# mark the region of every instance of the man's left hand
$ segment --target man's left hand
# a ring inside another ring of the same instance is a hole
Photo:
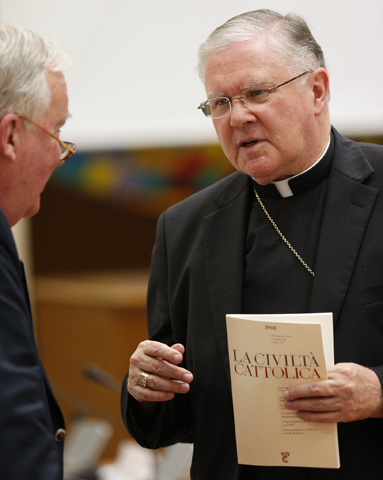
[[[328,369],[328,379],[317,382],[312,382],[291,387],[285,391],[285,404],[288,409],[297,410],[298,417],[306,421],[322,423],[350,422],[367,418],[383,418],[383,393],[382,386],[375,372],[368,368],[352,363],[340,363]]]

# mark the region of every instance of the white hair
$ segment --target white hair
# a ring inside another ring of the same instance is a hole
[[[70,58],[60,47],[50,40],[22,27],[0,21],[0,118],[11,112],[20,113],[37,121],[42,114],[49,105],[51,100],[51,94],[47,78],[47,72],[62,72],[68,69],[70,64]]]
[[[216,52],[224,50],[236,43],[250,40],[256,37],[265,36],[273,52],[281,62],[285,66],[294,74],[298,74],[305,70],[314,70],[320,67],[326,68],[322,50],[314,38],[305,20],[297,14],[290,13],[285,16],[270,10],[262,9],[245,13],[234,17],[213,31],[205,42],[199,47],[199,57],[198,70],[201,79],[204,83],[205,68],[208,57]]]

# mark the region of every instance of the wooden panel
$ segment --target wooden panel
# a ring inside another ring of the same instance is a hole
[[[111,423],[115,430],[115,434],[104,454],[104,458],[114,458],[117,442],[128,436],[120,416],[120,401],[119,394],[87,378],[83,370],[90,364],[95,364],[116,378],[121,384],[125,374],[129,367],[129,359],[140,341],[147,338],[146,315],[146,296],[148,272],[131,272],[131,273],[79,275],[37,278],[35,282],[35,308],[36,334],[41,358],[65,417],[68,428],[75,415],[82,415],[105,418]]]
[[[150,265],[151,253],[155,239],[157,217],[145,216],[133,211],[128,210],[119,204],[100,199],[96,199],[58,186],[49,181],[41,197],[41,207],[38,215],[31,218],[32,231],[33,264],[36,275],[51,275],[84,272],[96,272],[100,270],[126,271],[128,269],[148,269]]]

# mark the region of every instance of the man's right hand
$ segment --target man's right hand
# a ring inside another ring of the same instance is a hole
[[[176,344],[171,347],[156,341],[147,340],[140,343],[130,359],[129,378],[127,387],[130,394],[139,402],[161,402],[170,400],[174,397],[176,393],[188,393],[193,376],[189,371],[176,365],[182,362],[183,356],[185,349],[182,344]],[[150,375],[146,377],[146,387],[138,384],[138,378],[142,373]]]

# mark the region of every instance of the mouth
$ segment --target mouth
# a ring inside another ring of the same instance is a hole
[[[243,142],[241,146],[244,147],[249,147],[254,145],[259,142],[256,140],[252,140],[254,141]]]
[[[245,141],[240,144],[240,147],[247,148],[253,147],[255,145],[261,142],[261,140],[248,140],[250,141]]]

